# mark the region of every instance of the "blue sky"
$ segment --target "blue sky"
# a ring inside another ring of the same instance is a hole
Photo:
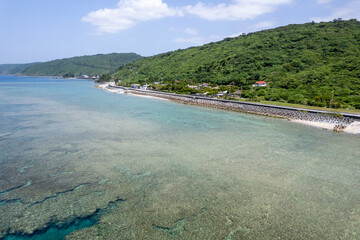
[[[52,60],[62,58],[103,53],[120,52],[134,52],[144,56],[149,56],[169,51],[200,45],[245,33],[296,23],[327,21],[337,18],[349,19],[354,18],[360,20],[360,0],[213,0],[209,1],[191,0],[175,1],[171,0],[25,0],[0,0],[0,64],[9,63],[23,63]]]

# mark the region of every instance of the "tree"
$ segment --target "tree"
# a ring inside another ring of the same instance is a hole
[[[102,83],[103,82],[109,82],[111,80],[111,76],[108,74],[103,74],[103,76],[102,74],[98,80],[98,82]]]
[[[192,92],[184,84],[195,85],[199,83],[210,83],[213,87],[223,85],[232,85],[241,86],[244,91],[242,97],[254,99],[264,98],[269,100],[305,104],[309,105],[339,107],[344,108],[348,107],[359,108],[360,84],[360,22],[354,19],[347,21],[336,19],[330,22],[298,24],[252,33],[197,47],[179,50],[141,59],[120,69],[115,75],[124,81],[134,83],[145,81],[163,79],[169,84],[164,89],[176,92]],[[257,81],[266,81],[271,88],[252,89],[252,84]],[[173,79],[178,79],[174,85]]]
[[[63,78],[74,78],[74,74],[70,73],[67,73],[63,75]]]

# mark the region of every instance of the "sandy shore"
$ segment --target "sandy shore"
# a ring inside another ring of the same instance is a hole
[[[360,134],[360,123],[359,121],[355,121],[345,128],[344,132],[350,133],[353,134]]]
[[[129,93],[125,93],[127,94],[136,96],[146,98],[158,99],[159,100],[169,101],[168,99],[164,98],[157,97],[146,95],[139,94]]]
[[[113,82],[110,82],[106,83],[94,86],[97,88],[103,89],[113,93],[124,94],[124,90],[120,89],[112,89],[107,87],[111,84],[116,84]]]
[[[333,123],[321,122],[310,121],[295,119],[290,119],[290,121],[300,124],[301,124],[333,131],[344,132],[352,134],[360,134],[360,122],[356,121],[350,124],[344,128],[340,127]],[[107,90],[108,91],[115,93],[119,93],[124,94],[124,90],[120,89],[114,89],[108,88],[109,84],[114,84],[113,82],[109,82],[99,85],[95,86],[95,87]],[[158,97],[143,94],[129,93],[128,91],[127,95],[128,94],[140,97],[157,99],[162,100],[167,100],[169,99]]]
[[[323,122],[318,122],[308,121],[296,119],[292,119],[289,121],[301,124],[315,127],[329,130],[333,130],[335,128],[336,124],[329,123]]]
[[[290,120],[290,121],[301,124],[310,126],[324,129],[329,130],[334,130],[336,126],[336,124],[329,123],[323,122],[317,122],[294,119]],[[360,122],[356,121],[347,126],[343,129],[343,133],[344,132],[352,134],[360,134]]]
[[[116,89],[108,88],[108,87],[110,84],[115,85],[115,83],[113,82],[110,82],[106,83],[94,86],[97,88],[103,89],[113,93],[123,94],[126,92],[122,89]],[[168,99],[157,97],[146,95],[130,93],[125,93],[127,94],[136,96],[145,98],[149,98],[163,100],[168,101]]]

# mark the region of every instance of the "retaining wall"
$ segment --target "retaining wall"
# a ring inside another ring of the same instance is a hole
[[[167,99],[181,103],[202,106],[222,109],[236,111],[258,114],[262,115],[279,117],[289,119],[293,119],[310,121],[331,123],[335,124],[339,127],[345,127],[356,120],[360,120],[360,115],[352,114],[341,114],[332,112],[312,110],[271,105],[255,103],[235,101],[220,99],[216,99],[205,97],[189,95],[182,95],[155,91],[134,89],[133,88],[117,87],[112,86],[111,88],[120,88],[125,90],[125,93],[154,96]]]

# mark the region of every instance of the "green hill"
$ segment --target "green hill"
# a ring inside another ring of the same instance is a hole
[[[331,22],[310,23],[295,25],[290,25],[260,32],[245,34],[235,38],[227,38],[221,41],[187,49],[170,52],[138,60],[121,68],[114,76],[120,80],[130,82],[151,82],[158,81],[168,83],[174,92],[188,92],[187,84],[203,83],[207,82],[216,85],[235,85],[243,90],[242,96],[254,100],[265,100],[304,104],[314,106],[347,107],[360,109],[360,22],[356,20],[343,21],[339,19]],[[264,81],[268,82],[268,87],[251,87],[257,81]]]
[[[0,75],[13,75],[21,73],[23,71],[30,66],[39,63],[29,63],[27,64],[1,64],[0,67]]]
[[[138,54],[132,53],[113,53],[111,54],[100,54],[89,56],[85,56],[69,58],[51,61],[30,66],[20,73],[24,75],[35,76],[61,76],[65,74],[81,75],[85,74],[90,75],[101,75],[107,73],[113,73],[121,66],[139,59],[142,57]]]

